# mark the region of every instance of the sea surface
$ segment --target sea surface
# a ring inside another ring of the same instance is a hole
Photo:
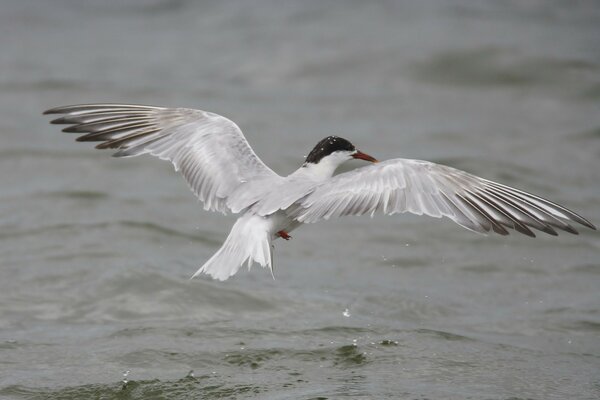
[[[222,114],[237,122],[262,160],[282,175],[294,171],[317,141],[332,133],[349,139],[363,151],[381,159],[401,157],[439,161],[546,197],[572,208],[600,226],[600,3],[596,1],[468,1],[381,1],[3,0],[0,8],[0,399],[600,399],[600,234],[582,227],[580,236],[481,236],[445,220],[405,215],[349,218],[307,226],[294,232],[292,241],[275,243],[275,281],[265,269],[243,270],[227,282],[188,278],[220,247],[236,217],[206,213],[171,166],[149,156],[117,160],[49,124],[44,109],[69,103],[122,102],[198,108]]]

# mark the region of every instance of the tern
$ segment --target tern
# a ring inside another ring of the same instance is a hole
[[[85,142],[99,142],[97,149],[116,149],[115,157],[130,157],[149,154],[172,163],[175,169],[181,173],[206,210],[239,215],[223,245],[192,277],[205,273],[221,281],[233,276],[245,263],[250,268],[254,263],[270,269],[273,275],[273,241],[279,238],[290,240],[290,232],[304,224],[349,215],[411,213],[439,218],[446,217],[469,230],[485,234],[489,232],[507,236],[510,229],[535,238],[534,229],[556,236],[559,229],[577,235],[572,221],[594,230],[594,225],[573,211],[536,195],[485,179],[454,168],[426,161],[398,158],[379,162],[373,157],[360,151],[348,140],[335,136],[325,137],[312,149],[301,166],[287,177],[280,176],[262,162],[250,146],[239,127],[229,119],[214,113],[193,109],[124,104],[83,104],[52,108],[43,114],[63,114],[51,123],[71,125],[62,131],[83,134],[75,140]],[[335,171],[342,163],[353,159],[368,161],[369,165],[336,175]]]

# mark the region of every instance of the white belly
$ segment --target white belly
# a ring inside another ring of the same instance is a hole
[[[282,231],[289,233],[303,224],[293,219],[288,216],[284,212],[280,210],[272,214],[267,217],[270,222],[270,233],[273,239],[278,238],[277,232]]]

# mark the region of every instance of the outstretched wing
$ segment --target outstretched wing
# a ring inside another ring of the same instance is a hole
[[[51,121],[56,124],[70,124],[62,131],[85,134],[78,137],[78,141],[102,142],[95,147],[101,149],[119,149],[113,156],[120,157],[137,156],[143,154],[150,154],[162,159],[171,161],[177,171],[181,171],[192,190],[204,204],[205,209],[223,212],[230,211],[235,200],[228,197],[242,185],[255,180],[281,178],[262,162],[249,145],[243,134],[236,124],[223,116],[199,110],[182,108],[168,108],[139,105],[115,104],[88,104],[59,107],[48,110],[43,114],[65,114],[60,118]],[[244,208],[236,203],[235,209]]]
[[[436,217],[447,217],[464,227],[477,232],[485,233],[491,230],[502,235],[508,235],[506,228],[514,229],[528,236],[535,236],[530,227],[557,236],[556,228],[575,234],[578,232],[567,222],[576,222],[594,230],[593,224],[566,208],[542,198],[450,167],[419,160],[393,159],[338,175],[319,186],[287,210],[289,215],[301,222],[309,223],[337,216],[371,214],[379,211],[388,214],[409,212],[415,214]]]

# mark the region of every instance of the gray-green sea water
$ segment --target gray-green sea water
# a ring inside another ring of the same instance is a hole
[[[318,139],[331,134],[342,136],[379,159],[406,157],[441,162],[551,198],[600,225],[600,7],[596,1],[367,1],[5,0],[0,4],[0,399],[595,399],[600,398],[600,233],[581,228],[581,235],[486,237],[471,233],[448,221],[412,216],[346,218],[300,228],[289,242],[275,242],[275,281],[267,270],[243,271],[227,282],[187,278],[220,247],[235,218],[204,212],[181,178],[168,164],[149,157],[115,159],[48,124],[42,110],[64,104],[111,101],[199,108],[223,114],[238,123],[261,158],[281,175],[294,171]]]

